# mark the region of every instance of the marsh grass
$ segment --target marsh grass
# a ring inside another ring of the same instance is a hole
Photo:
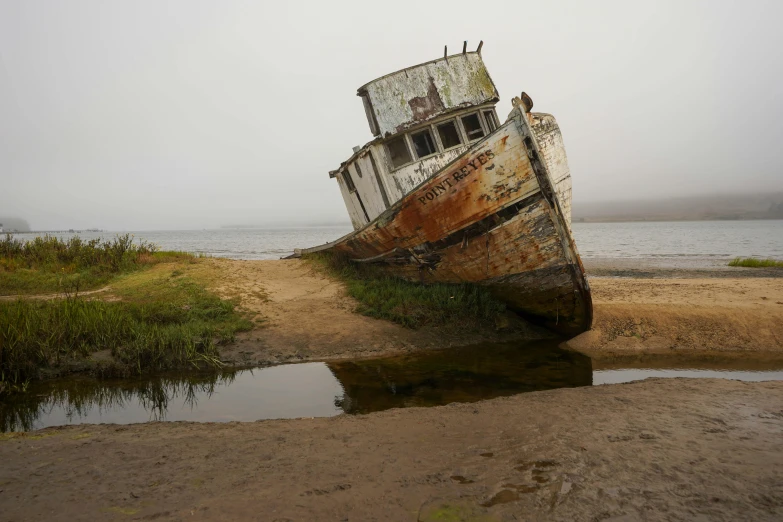
[[[352,263],[345,258],[330,253],[316,253],[304,257],[316,266],[344,282],[349,295],[359,302],[357,312],[371,317],[388,320],[410,328],[417,328],[428,325],[449,326],[456,328],[472,328],[484,325],[493,325],[496,317],[507,310],[503,303],[493,298],[485,288],[469,284],[421,284],[413,283],[385,274],[371,266]]]
[[[135,241],[131,234],[119,235],[111,240],[96,239],[85,241],[77,236],[64,240],[48,235],[37,237],[30,241],[22,241],[8,234],[0,242],[0,295],[19,295],[49,292],[76,292],[95,288],[104,285],[116,275],[135,271],[150,265],[194,258],[189,254],[178,252],[161,252],[155,245],[142,241]]]
[[[92,259],[101,271],[108,266],[119,266],[119,272],[105,271],[112,288],[109,295],[101,294],[103,301],[86,297],[60,283],[59,289],[65,292],[65,298],[43,300],[19,298],[13,301],[0,301],[0,391],[23,390],[28,382],[41,377],[43,370],[56,370],[74,366],[74,362],[87,361],[94,352],[111,352],[108,368],[92,368],[110,374],[138,374],[146,372],[187,367],[196,368],[220,366],[218,345],[233,341],[237,332],[251,329],[253,325],[237,308],[234,301],[221,299],[206,287],[220,277],[213,265],[203,260],[180,253],[173,254],[142,249],[130,255],[127,248],[121,256],[129,258],[114,265],[97,257]],[[48,261],[27,270],[47,273],[58,262]],[[33,259],[13,254],[9,259]],[[88,270],[95,268],[86,263],[79,265]]]
[[[783,261],[773,259],[769,258],[765,259],[749,258],[741,258],[737,257],[728,263],[729,266],[736,267],[766,268],[769,267],[783,267]]]
[[[187,367],[198,368],[220,366],[218,344],[233,341],[236,332],[248,329],[253,325],[235,311],[232,303],[195,287],[182,290],[187,299],[176,302],[109,302],[72,297],[45,301],[22,300],[0,303],[0,380],[10,388],[16,388],[37,377],[41,368],[57,368],[68,362],[86,358],[97,351],[110,350],[117,370],[134,374],[150,371]]]

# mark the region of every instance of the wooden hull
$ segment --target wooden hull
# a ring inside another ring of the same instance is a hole
[[[513,310],[563,334],[575,335],[590,328],[592,321],[592,305],[589,286],[560,201],[526,114],[517,108],[506,123],[415,189],[369,224],[331,244],[301,251],[305,253],[326,250],[342,253],[355,261],[377,263],[389,272],[404,279],[425,283],[455,283],[468,282],[485,285]]]

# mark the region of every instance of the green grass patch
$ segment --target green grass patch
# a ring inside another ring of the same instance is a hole
[[[190,254],[179,252],[161,252],[155,245],[142,241],[135,242],[131,234],[119,235],[110,241],[97,239],[85,241],[77,236],[64,240],[48,235],[36,237],[30,241],[23,241],[8,234],[0,242],[0,295],[22,295],[57,292],[77,293],[81,291],[98,288],[106,284],[116,275],[131,272],[155,264],[193,258]]]
[[[728,265],[734,267],[749,267],[754,268],[777,267],[783,267],[783,261],[773,259],[769,258],[765,259],[749,258],[740,258],[738,257],[730,261]]]
[[[66,297],[55,299],[18,299],[0,301],[0,391],[24,389],[27,382],[42,377],[43,370],[73,367],[75,362],[86,361],[95,352],[109,351],[112,355],[107,374],[132,374],[187,367],[199,368],[220,366],[218,345],[233,341],[237,332],[251,329],[253,325],[236,307],[234,301],[221,299],[206,288],[220,276],[213,264],[182,253],[137,252],[118,264],[116,271],[101,272],[111,284],[110,293],[81,296],[58,281],[59,289],[66,291]],[[55,262],[51,261],[26,269],[38,283],[50,275]],[[107,268],[103,260],[92,258],[99,266],[81,265],[86,271]],[[18,255],[4,259],[19,259]],[[95,295],[105,299],[92,299]]]
[[[487,289],[471,284],[422,284],[409,282],[383,273],[376,267],[353,263],[337,255],[325,253],[318,253],[305,256],[313,264],[345,283],[349,295],[359,302],[357,312],[371,317],[388,320],[410,328],[417,328],[428,325],[447,326],[458,328],[473,328],[485,325],[494,325],[495,318],[506,311],[505,304],[493,298]]]

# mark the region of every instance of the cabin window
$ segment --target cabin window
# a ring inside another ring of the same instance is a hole
[[[485,134],[480,122],[478,114],[471,114],[461,118],[465,131],[469,141],[473,141],[482,138]]]
[[[404,136],[399,136],[387,142],[387,148],[393,168],[398,168],[411,162],[412,162],[412,158],[408,149]]]
[[[418,158],[420,159],[436,153],[437,151],[432,135],[429,129],[425,129],[425,130],[411,134],[411,138]]]
[[[346,169],[343,173],[343,178],[349,191],[351,192],[355,192],[356,188],[353,181],[350,173],[348,169],[346,167]]]
[[[458,146],[463,143],[456,125],[456,122],[452,120],[437,126],[437,131],[441,141],[444,150],[446,150]]]
[[[490,110],[484,112],[485,121],[489,132],[493,132],[498,126],[494,111]]]

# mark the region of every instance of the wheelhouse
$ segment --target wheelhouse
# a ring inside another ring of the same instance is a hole
[[[461,154],[473,143],[484,138],[500,126],[495,107],[498,100],[498,93],[482,60],[480,50],[448,56],[386,75],[360,87],[357,94],[362,98],[370,130],[376,138],[362,147],[356,147],[352,156],[329,175],[337,180],[354,228],[358,229],[370,222],[413,189]]]

